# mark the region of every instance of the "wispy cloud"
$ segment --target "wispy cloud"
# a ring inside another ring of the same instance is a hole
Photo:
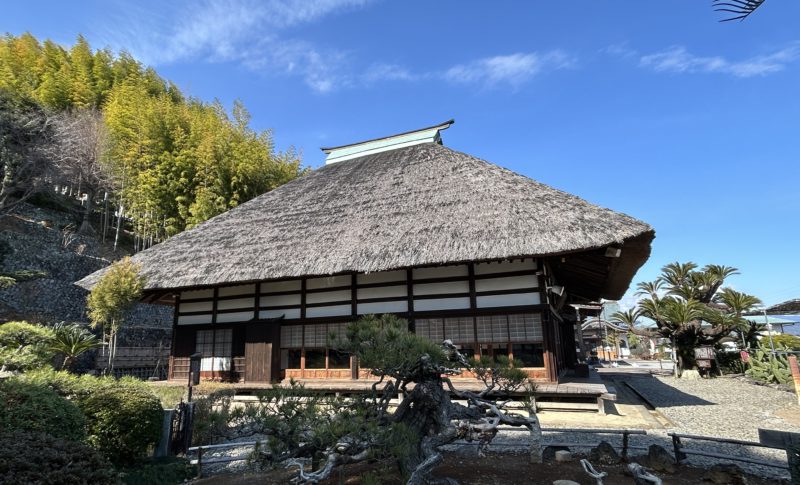
[[[237,64],[258,73],[299,77],[312,91],[326,93],[345,88],[370,86],[380,82],[416,82],[424,80],[479,86],[483,88],[505,85],[516,89],[541,73],[571,67],[576,63],[575,58],[560,50],[537,52],[521,52],[484,58],[417,72],[414,67],[381,59],[371,62],[356,58],[356,53],[342,50],[330,45],[322,45],[298,37],[302,27],[332,16],[363,7],[374,0],[204,0],[197,3],[180,4],[171,3],[156,12],[135,6],[122,8],[114,23],[114,30],[99,33],[104,42],[119,50],[126,49],[147,64],[157,66],[185,62],[224,62]]]
[[[377,63],[368,67],[361,78],[365,83],[369,84],[380,81],[415,81],[429,76],[426,74],[421,74],[413,73],[407,68],[398,64],[382,63]]]
[[[622,58],[629,58],[637,55],[637,51],[629,46],[628,42],[621,42],[623,43],[612,44],[600,49],[600,52],[610,55]]]
[[[309,87],[318,92],[327,92],[342,84],[348,84],[348,77],[334,70],[335,61],[344,59],[346,53],[332,48],[320,47],[309,42],[291,37],[293,28],[316,21],[339,12],[364,6],[372,0],[207,0],[202,2],[167,8],[165,15],[143,15],[136,19],[123,19],[122,26],[104,36],[113,46],[130,50],[147,63],[155,66],[185,61],[236,62],[250,69],[301,76]]]
[[[451,82],[458,83],[479,84],[487,87],[491,87],[499,84],[507,84],[513,87],[517,87],[544,71],[568,68],[575,65],[575,59],[559,49],[544,53],[518,53],[484,58],[464,64],[459,64],[451,67],[444,72],[443,78]]]
[[[721,56],[699,56],[691,53],[683,46],[674,46],[660,52],[642,56],[639,61],[640,66],[652,69],[657,72],[692,73],[721,73],[743,78],[758,76],[763,76],[784,70],[788,64],[800,59],[800,42],[794,42],[774,52],[737,61],[733,61]]]

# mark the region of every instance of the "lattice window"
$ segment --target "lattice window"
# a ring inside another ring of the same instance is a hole
[[[201,353],[203,357],[212,357],[214,348],[214,330],[201,330],[197,332],[196,337],[196,341],[195,352]]]
[[[515,342],[526,341],[540,341],[543,339],[542,334],[542,326],[541,315],[537,313],[531,313],[529,314],[517,314],[509,316],[509,321],[510,339]]]
[[[330,323],[327,327],[327,333],[328,345],[333,344],[342,343],[346,342],[347,328],[348,323]]]
[[[474,336],[473,317],[453,317],[451,318],[445,318],[445,339],[450,339],[454,344],[467,343],[474,343]]]
[[[477,337],[479,342],[492,342],[492,317],[488,316],[476,316]]]
[[[509,342],[508,323],[508,319],[506,315],[496,315],[492,317],[491,321],[492,333],[492,342]]]
[[[302,325],[283,325],[281,328],[281,348],[298,348],[302,347],[302,341],[303,329]]]
[[[215,331],[214,350],[214,357],[230,357],[232,354],[232,329],[219,329]]]
[[[326,347],[328,334],[326,324],[313,324],[309,325],[305,325],[304,347],[324,348]]]

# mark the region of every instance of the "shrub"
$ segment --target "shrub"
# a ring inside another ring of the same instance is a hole
[[[221,389],[194,400],[194,408],[192,436],[193,445],[210,444],[226,437],[226,433],[234,417],[232,402],[235,393],[234,389]]]
[[[4,407],[3,411],[0,415],[0,431],[26,431],[47,433],[55,437],[79,441],[85,437],[85,419],[83,414],[77,406],[48,388],[17,381],[13,379],[0,383],[0,401]]]
[[[102,485],[119,483],[114,468],[96,451],[82,443],[68,441],[42,433],[15,431],[13,432],[0,432],[0,483],[27,484],[31,483],[48,484],[84,483]]]
[[[781,334],[772,336],[773,344],[777,346],[785,347],[791,350],[796,351],[800,351],[800,336],[796,336],[788,334]],[[762,341],[762,347],[768,347],[769,345],[767,336]]]
[[[163,417],[163,410],[158,398],[145,388],[122,385],[100,388],[80,400],[81,406],[88,420],[88,435],[87,442],[97,449],[115,464],[129,464],[144,456],[150,447],[158,443]]]
[[[52,365],[54,353],[47,348],[52,339],[53,333],[49,328],[24,322],[8,322],[0,326],[0,366],[6,370],[16,370],[23,371]]]
[[[163,457],[149,460],[135,467],[124,470],[123,477],[123,482],[127,485],[171,485],[184,482],[192,479],[197,476],[196,466],[190,464],[187,459],[176,457]]]
[[[109,376],[96,377],[89,375],[75,375],[65,371],[57,371],[51,368],[44,368],[30,371],[15,377],[14,380],[40,386],[48,387],[60,395],[75,400],[79,403],[97,390],[111,388],[135,388],[145,390],[150,389],[145,382],[129,377],[124,377],[118,380]]]
[[[736,373],[737,374],[744,374],[747,369],[747,365],[742,361],[740,352],[716,351],[716,362],[722,372],[726,374]]]

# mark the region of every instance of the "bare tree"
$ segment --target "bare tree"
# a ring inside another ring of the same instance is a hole
[[[54,176],[53,165],[49,162],[45,148],[48,143],[49,131],[49,119],[45,112],[33,103],[17,99],[5,92],[0,92],[0,213],[6,213],[18,204],[23,202],[43,190]]]
[[[83,234],[94,233],[90,220],[94,205],[94,199],[102,190],[110,188],[114,183],[106,162],[106,157],[109,143],[108,134],[100,112],[94,109],[61,112],[53,118],[54,140],[51,151],[53,160],[62,175],[79,185],[79,198],[85,193],[83,220],[78,232]]]

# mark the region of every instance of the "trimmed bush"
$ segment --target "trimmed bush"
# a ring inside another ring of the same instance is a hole
[[[172,485],[186,482],[196,477],[197,473],[196,466],[190,464],[187,459],[176,457],[164,457],[149,460],[139,464],[134,468],[127,469],[123,470],[122,480],[127,485]]]
[[[0,402],[4,407],[0,417],[0,431],[17,431],[44,432],[55,437],[78,441],[83,440],[85,436],[85,418],[78,406],[62,397],[52,390],[45,387],[26,383],[12,379],[0,383]]]
[[[95,450],[82,443],[63,440],[44,433],[18,432],[0,432],[0,483],[17,484],[91,484],[102,485],[119,483],[116,473],[108,461]]]
[[[48,349],[54,333],[49,328],[24,322],[8,322],[0,326],[0,367],[10,370],[26,371],[26,370],[52,366],[54,353]]]
[[[145,382],[129,377],[124,377],[118,380],[109,376],[97,377],[89,375],[77,375],[64,371],[57,371],[51,368],[45,368],[27,372],[14,378],[18,381],[50,388],[60,395],[72,399],[81,400],[86,398],[99,389],[115,388],[120,387],[141,389],[146,391],[150,388]]]
[[[88,421],[88,435],[87,442],[106,456],[113,464],[131,464],[145,455],[150,447],[156,445],[160,436],[163,412],[159,399],[145,388],[122,385],[97,389],[86,397],[81,399],[80,403]]]

